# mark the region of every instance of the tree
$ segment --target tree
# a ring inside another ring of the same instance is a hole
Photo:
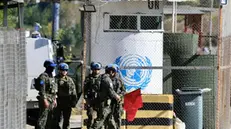
[[[24,17],[24,22],[25,26],[31,30],[36,22],[40,23],[40,24],[42,27],[41,31],[43,35],[44,35],[49,38],[51,38],[52,22],[52,7],[50,3],[41,3],[39,4],[29,4],[25,6]]]
[[[80,20],[80,15],[79,6],[78,4],[74,4],[70,2],[66,1],[62,1],[61,3],[60,18],[60,28],[73,27],[77,24],[79,24]]]
[[[16,28],[18,20],[17,13],[17,9],[15,8],[11,8],[13,9],[8,9],[8,15],[7,20],[9,29],[10,28]],[[0,10],[0,26],[3,26],[3,10]]]
[[[77,24],[73,27],[71,27],[60,29],[59,34],[59,38],[61,43],[68,46],[69,45],[73,45],[71,46],[77,47],[81,46],[82,42],[82,38],[81,29],[79,24]]]

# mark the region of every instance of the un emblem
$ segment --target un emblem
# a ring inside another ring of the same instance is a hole
[[[128,91],[140,88],[143,89],[145,89],[150,81],[152,72],[152,70],[144,69],[123,69],[121,70],[120,71],[120,75],[123,81],[127,91]],[[128,54],[130,55],[120,56],[117,58],[116,59],[114,63],[121,67],[130,66],[134,66],[132,67],[139,66],[152,66],[152,64],[149,58],[135,54]]]

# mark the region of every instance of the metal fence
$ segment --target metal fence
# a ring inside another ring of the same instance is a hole
[[[142,89],[143,94],[174,94],[174,111],[181,120],[188,116],[182,116],[182,111],[180,101],[175,89],[180,89],[184,87],[189,87],[208,88],[212,91],[203,94],[203,129],[225,129],[229,128],[230,88],[229,89],[230,79],[230,44],[231,40],[230,36],[223,38],[221,43],[220,31],[219,4],[215,1],[202,0],[198,2],[182,2],[175,5],[175,12],[173,12],[173,2],[151,1],[124,1],[116,0],[109,2],[105,0],[100,0],[89,2],[96,6],[96,13],[85,13],[85,38],[84,42],[86,46],[86,62],[95,61],[101,62],[104,66],[110,63],[117,63],[121,68],[120,74],[128,92],[138,88]],[[143,123],[152,119],[149,117],[141,120]],[[141,126],[150,126],[150,124],[155,124],[155,120],[146,125],[144,124]],[[137,126],[139,122],[128,123],[124,123]],[[154,109],[150,103],[148,109]],[[198,121],[198,119],[192,119],[191,121]],[[193,112],[197,113],[196,108]],[[225,115],[227,119],[223,118]],[[163,125],[169,123],[162,123]]]
[[[25,39],[25,35],[23,31],[10,30],[5,28],[1,28],[0,31],[0,70],[1,68],[0,77],[0,128],[3,129],[25,129],[26,125],[26,105],[27,83],[26,60]]]

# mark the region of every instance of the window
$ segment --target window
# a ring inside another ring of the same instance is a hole
[[[129,29],[133,30],[137,29],[137,16],[110,16],[110,29]]]
[[[162,17],[158,16],[141,16],[140,19],[141,23],[140,21],[141,25],[140,23],[140,29],[143,30],[154,30],[161,29],[162,19]]]
[[[104,31],[143,31],[162,31],[163,29],[162,15],[155,15],[137,14],[121,15],[111,14],[105,14],[104,21]]]

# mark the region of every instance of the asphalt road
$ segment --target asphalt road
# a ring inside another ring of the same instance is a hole
[[[81,126],[81,115],[72,115],[70,121],[70,125],[71,129],[82,129],[80,128]],[[34,126],[28,125],[26,125],[26,129],[34,129]]]

